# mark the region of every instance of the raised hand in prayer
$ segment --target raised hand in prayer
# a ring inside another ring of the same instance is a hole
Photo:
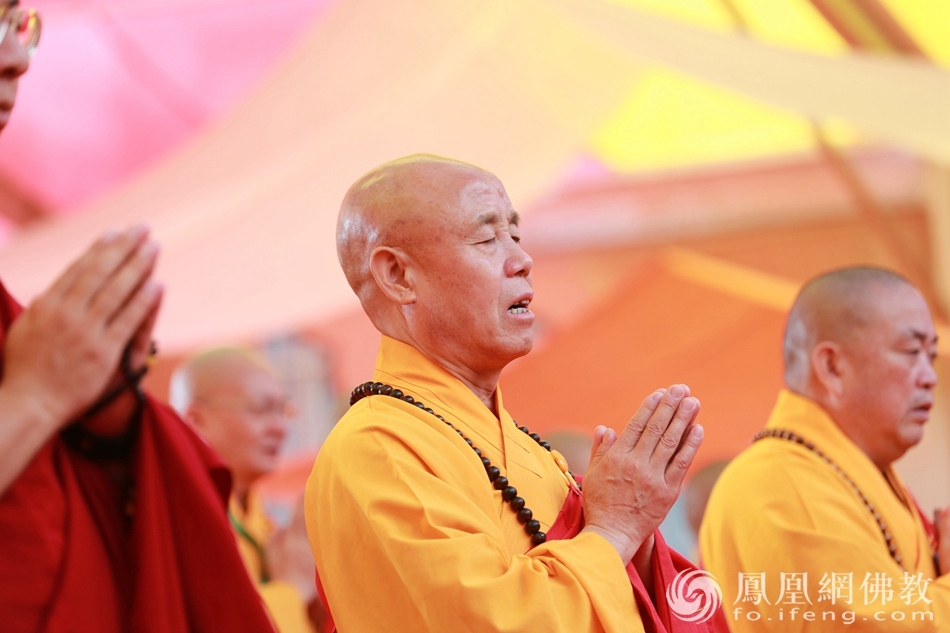
[[[687,470],[693,460],[702,441],[703,428],[693,423],[700,407],[699,400],[690,396],[686,385],[673,385],[667,390],[659,390],[647,398],[619,436],[613,430],[602,427],[597,428],[591,462],[584,480],[584,509],[586,524],[585,531],[597,532],[615,547],[625,564],[634,559],[639,570],[641,557],[648,563],[652,552],[652,535],[669,511],[678,496]]]
[[[132,362],[141,365],[162,292],[161,287],[150,279],[158,253],[157,244],[148,239],[146,227],[136,227],[122,232],[112,232],[99,239],[58,278],[48,290],[34,300],[11,326],[3,349],[3,378],[0,384],[0,456],[0,492],[4,491],[49,437],[90,406],[103,394],[119,372],[119,362],[126,345],[132,342]]]

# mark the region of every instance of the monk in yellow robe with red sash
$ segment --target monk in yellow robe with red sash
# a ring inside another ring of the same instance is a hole
[[[414,156],[379,167],[360,179],[348,192],[339,219],[338,248],[343,268],[363,307],[383,336],[373,380],[354,389],[350,408],[321,449],[308,484],[306,499],[308,529],[326,604],[340,631],[671,631],[713,631],[714,607],[699,625],[672,613],[666,598],[668,583],[689,564],[665,546],[656,528],[671,507],[703,435],[694,421],[700,405],[681,384],[651,394],[621,434],[599,426],[582,493],[563,458],[506,412],[497,379],[505,364],[529,352],[533,341],[531,259],[521,247],[517,216],[498,178],[474,166],[431,156]]]
[[[753,445],[726,467],[711,496],[699,537],[704,563],[723,588],[725,614],[733,632],[902,631],[941,631],[950,627],[950,575],[941,575],[934,554],[945,572],[950,548],[935,542],[935,532],[894,470],[892,463],[920,439],[934,401],[936,336],[930,312],[920,293],[900,276],[875,268],[850,268],[824,275],[805,286],[791,311],[785,338],[786,384],[764,430],[757,434]]]

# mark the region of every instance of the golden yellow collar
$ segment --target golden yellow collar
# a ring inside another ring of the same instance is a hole
[[[882,494],[885,490],[900,495],[887,481],[900,482],[891,466],[883,474],[868,456],[846,435],[822,407],[810,399],[783,388],[765,428],[789,430],[811,442],[837,464],[857,482],[874,482]]]
[[[374,381],[391,385],[411,395],[454,423],[459,422],[501,449],[500,424],[512,424],[511,418],[504,409],[500,387],[496,387],[494,399],[501,420],[460,380],[414,347],[383,335],[373,377]]]

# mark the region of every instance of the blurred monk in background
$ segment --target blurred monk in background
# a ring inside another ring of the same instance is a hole
[[[151,348],[151,334],[162,296],[162,287],[151,279],[159,249],[143,226],[109,233],[97,241],[24,310],[0,284],[0,361],[0,536],[0,628],[5,633],[67,632],[208,633],[222,631],[265,632],[274,630],[230,537],[225,507],[230,488],[228,472],[201,440],[169,409],[138,390]],[[11,2],[0,2],[0,126],[5,126],[16,95],[18,79],[27,69],[39,40],[40,16]]]
[[[324,614],[316,589],[314,564],[309,548],[301,499],[289,526],[276,533],[253,484],[276,467],[289,420],[293,413],[276,371],[264,358],[248,349],[225,347],[204,352],[186,360],[171,378],[170,402],[186,421],[190,422],[230,467],[234,483],[228,513],[237,543],[248,571],[258,588],[281,633],[305,633],[322,630]]]

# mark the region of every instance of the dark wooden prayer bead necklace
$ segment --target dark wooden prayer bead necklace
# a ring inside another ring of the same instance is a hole
[[[373,395],[382,395],[392,397],[413,405],[434,416],[458,433],[482,461],[489,480],[516,514],[519,521],[523,524],[525,532],[529,535],[533,546],[543,544],[546,540],[546,534],[540,530],[542,524],[534,518],[531,510],[525,506],[525,500],[518,495],[516,488],[510,485],[508,479],[501,475],[500,469],[492,464],[463,432],[421,402],[391,386],[380,382],[366,382],[355,388],[350,396],[350,407],[363,398]],[[542,447],[550,452],[552,447],[536,433],[531,433],[527,427],[514,425],[534,440]]]
[[[856,493],[876,522],[889,550],[890,556],[903,570],[907,571],[902,561],[902,557],[898,552],[896,541],[888,529],[880,512],[876,510],[859,487],[842,468],[813,443],[790,431],[777,429],[766,429],[757,433],[753,438],[753,442],[768,438],[774,438],[786,440],[800,445],[812,452],[833,469],[852,489]]]

